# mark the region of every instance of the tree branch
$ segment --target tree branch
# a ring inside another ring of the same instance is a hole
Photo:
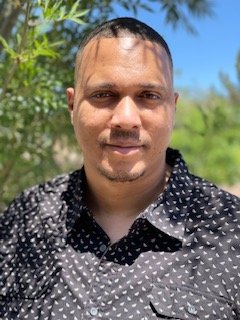
[[[23,49],[25,44],[28,26],[28,24],[31,8],[31,0],[28,0],[26,6],[26,10],[23,28],[21,36],[21,40],[17,49],[17,55],[20,55]],[[14,76],[20,62],[18,57],[13,62],[12,66],[9,71],[5,79],[1,94],[0,95],[0,101],[4,98],[8,88],[9,84]]]

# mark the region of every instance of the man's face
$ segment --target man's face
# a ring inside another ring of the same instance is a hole
[[[67,91],[68,103],[77,140],[83,152],[85,169],[88,174],[98,175],[119,182],[132,181],[144,176],[150,176],[157,172],[159,167],[165,160],[165,151],[169,144],[174,122],[177,94],[174,94],[172,83],[172,74],[169,59],[164,49],[158,45],[146,40],[139,39],[132,37],[124,37],[122,38],[104,38],[91,40],[84,49],[79,59],[79,65],[75,90],[69,87]]]

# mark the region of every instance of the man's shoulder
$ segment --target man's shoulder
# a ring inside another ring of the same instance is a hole
[[[231,194],[231,193],[226,191],[219,187],[215,184],[201,177],[189,173],[189,177],[191,181],[192,187],[192,193],[195,200],[199,205],[203,205],[207,208],[215,208],[216,210],[221,207],[221,210],[226,212],[229,211],[236,212],[240,213],[240,198],[236,195]]]
[[[26,189],[17,196],[9,205],[1,215],[0,213],[0,219],[4,220],[7,218],[14,217],[18,216],[19,218],[23,216],[32,211],[37,211],[37,209],[45,204],[55,203],[58,204],[56,200],[61,201],[63,193],[71,193],[71,186],[74,182],[76,183],[80,176],[82,170],[77,170],[67,174],[62,174],[55,177],[45,182],[38,184]]]
[[[179,195],[182,195],[183,198],[189,198],[197,203],[203,203],[211,205],[216,203],[220,203],[226,206],[238,206],[238,210],[239,208],[240,198],[222,189],[215,184],[209,181],[190,172],[187,165],[184,160],[180,152],[177,150],[169,148],[167,151],[167,163],[173,167],[173,171],[172,180],[173,190],[177,190]]]
[[[35,185],[29,188],[28,188],[21,193],[20,196],[22,195],[26,198],[31,197],[37,195],[44,195],[53,192],[55,193],[62,192],[67,189],[70,181],[78,178],[81,170],[77,170],[70,173],[62,174],[58,175],[53,178],[41,183]]]

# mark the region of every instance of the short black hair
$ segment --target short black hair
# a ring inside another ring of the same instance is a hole
[[[134,18],[128,17],[121,17],[104,22],[98,26],[87,35],[85,36],[80,44],[78,54],[79,54],[90,41],[95,38],[113,38],[113,37],[117,38],[122,37],[128,35],[133,35],[137,38],[154,42],[158,44],[165,49],[170,61],[171,67],[173,68],[172,56],[168,45],[162,36],[156,31],[152,28],[146,24]]]

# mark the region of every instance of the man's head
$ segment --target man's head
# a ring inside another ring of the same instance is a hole
[[[78,53],[75,74],[75,88],[68,88],[67,93],[69,109],[76,136],[83,152],[86,175],[101,176],[111,181],[119,182],[134,181],[144,177],[150,180],[159,175],[165,161],[165,155],[170,139],[175,117],[175,107],[178,95],[173,91],[172,70],[172,61],[170,52],[166,43],[158,33],[144,24],[134,19],[128,18],[121,18],[102,24],[83,40]]]
[[[171,53],[168,46],[166,42],[161,35],[149,26],[142,22],[136,19],[132,18],[122,17],[124,18],[119,18],[107,21],[98,26],[91,32],[84,37],[80,44],[76,59],[75,76],[75,83],[78,76],[78,71],[82,52],[87,44],[93,39],[108,38],[115,38],[132,37],[144,40],[148,40],[155,43],[164,48],[169,58],[170,63],[173,70],[173,63]]]

